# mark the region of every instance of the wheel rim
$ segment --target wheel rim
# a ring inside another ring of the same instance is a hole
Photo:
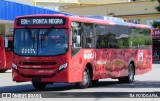
[[[87,85],[89,77],[88,79],[88,75],[86,71],[84,73],[84,79],[83,84],[86,85]]]
[[[129,72],[129,78],[132,82],[133,81],[134,75],[134,70],[132,65],[130,65]]]

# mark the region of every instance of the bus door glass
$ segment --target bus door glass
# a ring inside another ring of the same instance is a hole
[[[82,44],[81,39],[81,34],[80,23],[74,22],[72,22],[72,56],[73,56],[79,51],[81,47],[81,42]]]

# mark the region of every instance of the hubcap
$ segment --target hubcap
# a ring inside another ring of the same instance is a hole
[[[129,78],[132,82],[133,81],[134,73],[133,67],[131,66],[130,65],[129,72]]]
[[[88,75],[86,71],[84,73],[84,80],[83,84],[86,85],[88,82]]]

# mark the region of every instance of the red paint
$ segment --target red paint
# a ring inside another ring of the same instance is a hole
[[[13,68],[12,77],[13,75],[13,81],[23,82],[28,81],[32,81],[32,78],[40,78],[44,82],[69,82],[69,83],[82,81],[83,77],[84,68],[85,68],[87,63],[89,63],[92,65],[93,73],[93,80],[95,79],[110,78],[114,78],[128,75],[128,66],[132,60],[135,64],[136,71],[136,75],[139,74],[143,74],[151,70],[152,66],[152,53],[151,49],[81,49],[77,54],[72,57],[71,54],[72,47],[71,41],[72,39],[70,31],[71,27],[71,21],[92,22],[94,22],[100,24],[109,24],[112,22],[100,20],[92,21],[92,20],[88,18],[74,17],[75,16],[68,17],[61,15],[56,15],[55,17],[62,17],[66,18],[66,24],[63,26],[54,26],[54,28],[65,28],[69,30],[68,32],[69,38],[69,50],[66,54],[54,56],[43,57],[39,57],[19,56],[15,54],[14,53],[13,59],[13,63],[18,66],[18,70],[17,70]],[[28,28],[49,28],[52,26],[28,26]],[[67,62],[67,67],[63,70],[59,72],[59,67]],[[26,28],[23,26],[17,26],[17,17],[14,24],[14,29],[19,28]],[[53,65],[37,65],[40,64],[45,64],[48,62],[53,62],[57,63]],[[53,15],[41,15],[37,17],[51,17],[55,15]],[[27,16],[28,18],[31,17],[35,17],[33,16]],[[146,26],[142,26],[147,28],[149,28]],[[29,66],[29,63],[33,63],[31,64]]]
[[[160,36],[160,30],[158,29],[153,29],[152,32],[152,36]]]
[[[12,65],[12,58],[13,54],[12,51],[6,51],[5,48],[5,44],[4,37],[2,36],[0,36],[0,70],[4,70],[11,69]],[[12,41],[13,39],[12,38],[8,38],[8,40]]]
[[[6,65],[5,59],[6,61],[5,56],[4,42],[3,36],[0,36],[0,68],[3,69]]]

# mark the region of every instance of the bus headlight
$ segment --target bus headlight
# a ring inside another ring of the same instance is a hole
[[[12,67],[17,70],[17,64],[16,66],[13,62],[12,64]]]
[[[64,64],[59,67],[59,71],[67,67],[67,63]]]

